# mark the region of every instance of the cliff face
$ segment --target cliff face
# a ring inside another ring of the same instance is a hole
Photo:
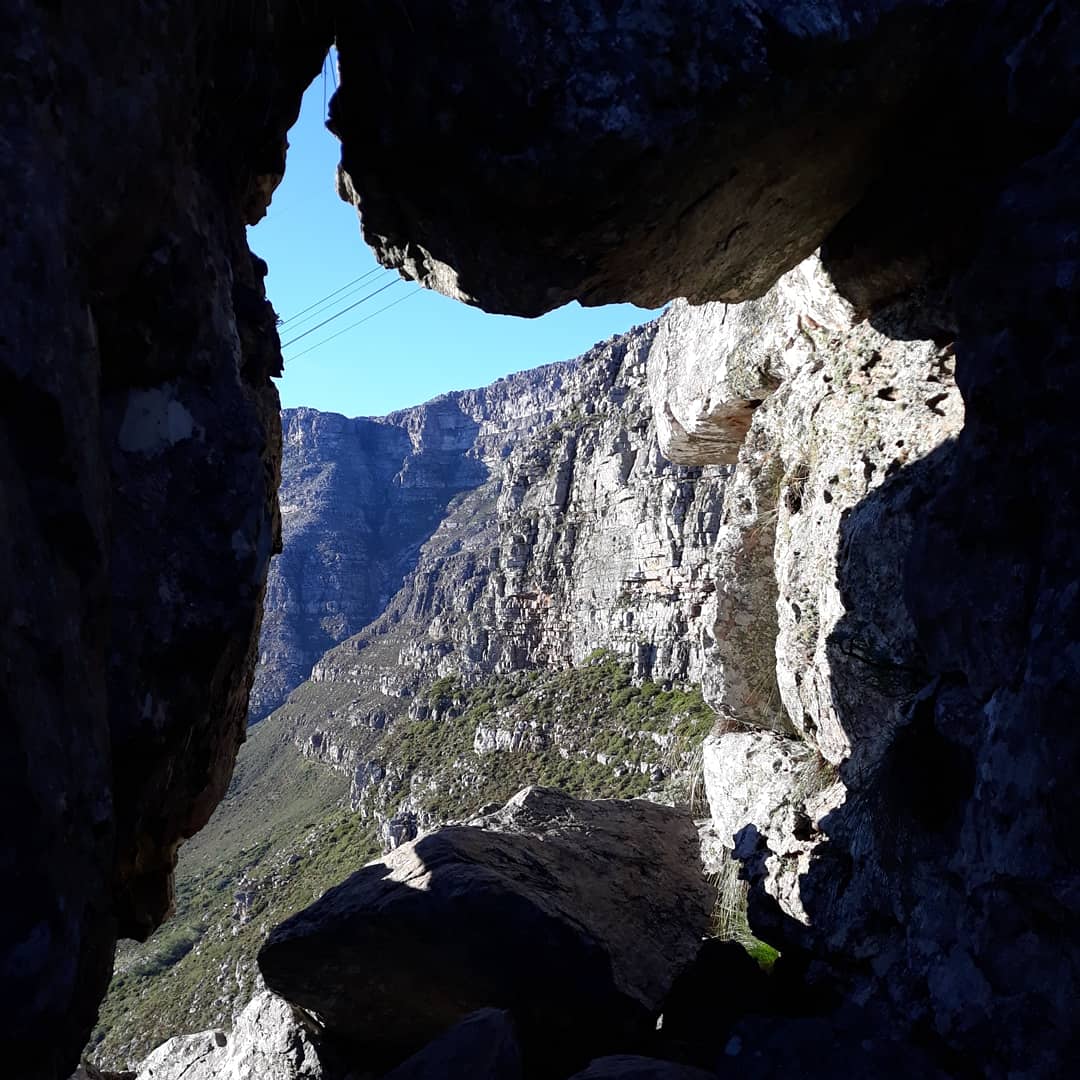
[[[481,483],[487,470],[475,451],[479,424],[449,397],[383,420],[349,419],[304,408],[284,412],[281,499],[283,551],[268,577],[259,662],[251,700],[251,718],[256,722],[282,703],[289,692],[309,675],[312,665],[330,646],[359,631],[381,611],[415,561],[418,549],[444,515],[452,497]]]
[[[387,421],[397,423],[450,405],[476,414],[465,459],[482,482],[454,497],[436,528],[426,520],[417,532],[429,532],[412,572],[381,615],[361,635],[328,652],[316,663],[311,677],[328,694],[354,696],[349,722],[396,714],[412,695],[441,676],[478,677],[536,667],[556,670],[579,662],[598,648],[632,658],[637,675],[667,681],[701,681],[701,652],[695,642],[704,629],[703,606],[715,589],[710,555],[719,523],[725,469],[676,466],[661,458],[647,395],[646,361],[656,328],[651,325],[599,346],[578,360],[517,375],[470,395],[453,395]],[[410,535],[413,511],[401,505],[386,520],[395,535]],[[327,537],[324,544],[367,553],[365,536]],[[269,610],[268,627],[289,623],[290,612]],[[289,590],[288,564],[275,572],[283,591]],[[286,473],[296,468],[288,458],[303,451],[286,443]]]

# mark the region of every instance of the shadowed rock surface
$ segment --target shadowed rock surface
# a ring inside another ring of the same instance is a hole
[[[479,1010],[468,1016],[430,1044],[386,1075],[383,1080],[441,1080],[448,1077],[468,1077],[472,1080],[521,1080],[523,1075],[520,1050],[512,1020],[508,1011],[488,1008]]]
[[[616,1055],[596,1059],[585,1069],[575,1074],[570,1080],[714,1080],[715,1073],[665,1060],[629,1055]]]
[[[654,1027],[655,1012],[679,970],[693,959],[707,924],[712,895],[697,867],[697,837],[685,813],[643,801],[579,801],[549,789],[527,788],[502,808],[465,826],[446,827],[396,849],[383,862],[370,864],[273,931],[258,960],[268,987],[321,1016],[329,1033],[354,1045],[354,1058],[386,1066],[402,1059],[474,1009],[490,1006],[508,1009],[515,1018],[529,1074],[552,1075],[607,1049],[639,1043]]]
[[[942,63],[976,26],[974,4],[930,2],[710,3],[705,0],[606,4],[587,0],[492,5],[474,3],[348,4],[337,23],[343,85],[331,104],[331,127],[343,141],[341,189],[362,211],[365,237],[383,262],[445,293],[491,310],[534,316],[576,298],[591,305],[627,299],[652,308],[673,297],[737,301],[760,295],[782,274],[811,253],[854,206],[885,162],[888,145],[942,74]],[[400,93],[399,72],[409,70],[411,92]]]
[[[276,0],[253,9],[199,2],[181,7],[154,0],[115,7],[11,1],[0,12],[6,78],[0,91],[0,174],[3,185],[0,336],[0,510],[6,525],[0,544],[0,648],[5,664],[0,697],[7,747],[0,769],[0,812],[5,822],[0,864],[7,889],[0,938],[7,1070],[24,1079],[70,1075],[109,979],[116,934],[146,936],[169,911],[176,845],[203,825],[225,790],[243,734],[267,567],[277,540],[278,400],[269,376],[281,369],[274,317],[263,291],[264,265],[246,248],[245,223],[257,221],[284,167],[284,134],[297,115],[302,90],[318,70],[331,33],[316,8]]]

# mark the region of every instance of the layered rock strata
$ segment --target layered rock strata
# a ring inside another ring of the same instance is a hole
[[[673,465],[661,457],[645,379],[656,325],[649,324],[596,347],[575,361],[536,369],[462,395],[450,395],[403,416],[433,411],[477,416],[464,436],[477,485],[451,498],[438,525],[416,523],[408,506],[392,503],[383,520],[389,534],[431,531],[404,583],[370,627],[321,656],[289,709],[300,721],[296,737],[306,752],[343,767],[353,765],[354,732],[382,726],[410,708],[416,694],[442,676],[476,680],[488,675],[529,669],[554,670],[581,663],[599,648],[630,658],[638,677],[667,681],[701,681],[703,674],[697,639],[706,631],[706,606],[715,589],[710,555],[718,526],[726,470]],[[295,592],[319,609],[320,585],[294,569],[302,560],[362,598],[367,585],[332,573],[341,558],[369,560],[370,533],[337,523],[333,498],[317,484],[305,485],[302,496],[312,519],[331,526],[315,554],[304,546],[272,574],[264,652],[272,666],[272,643],[290,638],[300,623],[291,604],[276,605],[275,598]],[[324,456],[324,467],[341,473],[379,465],[358,464],[354,445]],[[307,427],[360,424],[308,411],[286,422]],[[304,450],[286,443],[286,474],[303,470]],[[453,489],[438,488],[434,499],[441,504]]]
[[[698,678],[688,637],[713,586],[705,563],[718,518],[722,470],[675,467],[660,458],[643,376],[654,329],[650,324],[599,346],[575,361],[541,367],[379,419],[350,420],[312,410],[286,410],[281,501],[285,549],[270,573],[252,712],[257,720],[313,672],[318,681],[358,675],[368,666],[355,660],[358,643],[323,659],[331,646],[355,635],[382,614],[374,631],[403,637],[395,670],[366,673],[373,687],[385,682],[389,697],[441,675],[569,664],[601,646],[640,656],[641,671],[665,679]],[[416,627],[415,638],[400,631],[403,623]]]

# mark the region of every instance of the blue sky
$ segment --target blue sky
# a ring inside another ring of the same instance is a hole
[[[380,269],[360,235],[355,211],[337,198],[333,183],[339,143],[324,127],[324,76],[318,77],[305,95],[299,120],[290,133],[287,171],[266,218],[248,231],[250,247],[268,263],[267,292],[283,322],[280,329],[286,363],[279,385],[283,407],[304,405],[351,415],[377,415],[421,402],[448,390],[480,386],[511,372],[579,355],[594,343],[648,319],[651,313],[627,304],[585,309],[574,303],[536,320],[491,315],[400,280],[395,272]],[[333,76],[328,63],[325,76],[325,99],[334,91]],[[342,288],[320,308],[303,310]],[[335,319],[334,314],[353,303],[355,308]]]

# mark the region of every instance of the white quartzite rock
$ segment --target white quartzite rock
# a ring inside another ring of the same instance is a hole
[[[323,1070],[308,1027],[288,1003],[268,991],[262,991],[254,997],[237,1019],[232,1033],[209,1031],[172,1038],[153,1051],[140,1065],[136,1080],[322,1080]]]
[[[804,324],[841,330],[852,326],[853,309],[834,289],[816,254],[782,277],[763,298],[740,304],[708,303],[696,307],[676,300],[661,319],[648,363],[648,386],[656,417],[657,435],[663,456],[676,463],[690,465],[734,463],[757,406],[774,390],[807,348],[801,337]]]

